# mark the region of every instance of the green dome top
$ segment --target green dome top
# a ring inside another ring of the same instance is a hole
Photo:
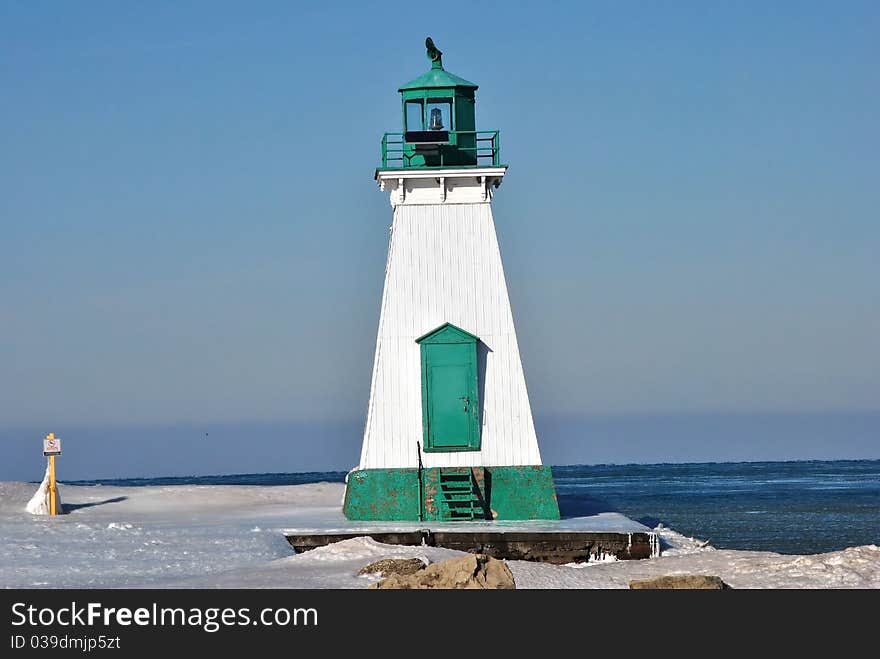
[[[432,88],[461,88],[478,89],[477,85],[444,70],[442,64],[442,52],[437,49],[429,36],[426,40],[427,55],[432,63],[432,68],[422,75],[400,87],[398,91]]]

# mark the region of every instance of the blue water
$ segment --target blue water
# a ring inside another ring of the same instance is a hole
[[[713,546],[720,548],[775,551],[782,553],[819,553],[862,544],[880,544],[880,461],[836,461],[580,466],[553,468],[561,512],[566,516],[614,509],[651,527],[659,522],[683,534],[709,540]]]
[[[782,553],[819,553],[864,544],[880,544],[880,460],[828,461],[577,466],[553,467],[561,513],[566,517],[614,510],[653,527],[659,522],[685,535],[706,539],[717,548],[776,551]],[[191,484],[285,485],[325,481],[342,482],[346,472],[315,472],[85,481],[77,481],[70,484],[99,484],[123,486]]]

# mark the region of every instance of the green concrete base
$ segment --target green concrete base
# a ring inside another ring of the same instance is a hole
[[[419,470],[402,468],[357,470],[349,474],[343,510],[349,520],[390,521],[444,520],[442,513],[435,504],[440,469],[423,469],[420,483]],[[550,466],[497,466],[448,469],[456,472],[471,471],[475,495],[486,519],[511,520],[546,519],[560,519],[559,511]]]
[[[411,520],[418,521],[420,508],[419,491],[420,491],[418,469],[370,469],[352,471],[348,476],[343,511],[346,517],[351,520]]]
[[[505,466],[485,468],[491,476],[491,485],[488,491],[493,518],[501,520],[559,519],[560,515],[550,466]]]

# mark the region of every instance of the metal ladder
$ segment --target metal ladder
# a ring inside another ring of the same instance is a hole
[[[473,520],[482,514],[474,488],[470,468],[465,471],[458,469],[441,468],[439,476],[439,489],[441,518],[445,520]]]

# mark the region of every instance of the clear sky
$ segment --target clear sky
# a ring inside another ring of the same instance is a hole
[[[876,2],[498,2],[388,3],[54,2],[5,0],[0,9],[0,478],[36,478],[40,472],[39,438],[51,429],[66,439],[77,477],[349,468],[357,462],[369,386],[391,209],[372,179],[383,131],[400,129],[399,85],[427,70],[423,38],[432,35],[450,71],[477,83],[477,128],[502,130],[502,159],[511,166],[493,205],[528,385],[545,459],[550,463],[755,458],[880,457],[880,9]],[[701,429],[682,441],[687,417]],[[767,419],[796,419],[782,430]],[[738,435],[731,419],[750,419]]]

